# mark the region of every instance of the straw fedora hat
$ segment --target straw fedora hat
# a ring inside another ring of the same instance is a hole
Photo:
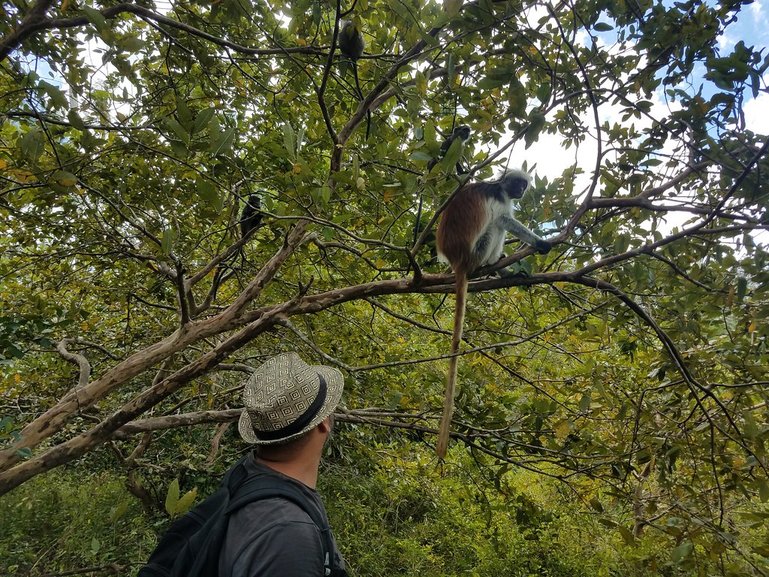
[[[333,412],[339,403],[344,387],[342,372],[334,368],[320,365],[312,366],[306,363],[294,352],[278,355],[268,360],[251,374],[245,382],[243,394],[244,409],[239,420],[238,429],[241,436],[247,443],[264,445],[281,443],[299,437],[316,426]]]

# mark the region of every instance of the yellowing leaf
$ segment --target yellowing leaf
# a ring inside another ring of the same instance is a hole
[[[568,420],[560,420],[554,427],[554,431],[555,435],[558,440],[563,441],[567,437],[571,430],[571,426]]]
[[[180,498],[177,503],[175,509],[175,514],[183,514],[187,512],[192,506],[197,495],[197,488],[193,488]]]
[[[179,483],[178,479],[175,479],[169,484],[165,501],[165,507],[166,511],[170,516],[175,514],[177,505],[179,500]]]
[[[77,177],[73,174],[69,172],[61,170],[57,170],[53,175],[53,181],[62,186],[68,187],[73,186],[77,183]]]
[[[415,76],[415,87],[417,91],[421,95],[426,95],[428,86],[427,77],[425,74],[418,70]]]

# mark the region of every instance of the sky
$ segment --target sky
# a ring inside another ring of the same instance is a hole
[[[590,172],[595,163],[596,145],[588,140],[577,150],[564,147],[558,135],[542,134],[536,143],[525,151],[521,145],[518,149],[525,158],[529,165],[536,165],[535,173],[539,176],[551,179],[561,175],[562,171],[575,163],[582,167],[586,172],[577,186],[577,191],[589,181]],[[730,25],[719,39],[719,48],[722,55],[728,55],[739,41],[744,41],[747,47],[753,46],[757,51],[764,47],[764,56],[769,52],[769,0],[758,0],[743,8],[738,20]],[[769,135],[769,72],[762,80],[762,92],[755,99],[747,89],[744,108],[746,127],[759,134]],[[652,114],[655,118],[662,118],[676,108],[676,103],[667,102],[661,89],[654,96]],[[619,107],[602,106],[602,120],[619,119],[621,112]],[[643,127],[643,122],[639,121],[636,126]],[[588,120],[588,126],[593,125],[592,121]]]
[[[595,143],[588,140],[577,150],[565,148],[559,136],[542,133],[538,141],[526,150],[522,142],[516,144],[510,166],[521,165],[524,159],[529,167],[534,166],[536,175],[550,179],[560,176],[562,172],[576,162],[586,171],[583,182],[589,181],[590,173],[595,163]],[[747,46],[753,46],[757,49],[765,48],[765,53],[769,51],[769,0],[757,0],[743,8],[738,20],[731,24],[719,40],[719,47],[723,54],[729,54],[737,42],[744,41]],[[769,135],[769,73],[763,78],[763,91],[756,99],[747,90],[744,109],[747,127],[757,133]],[[664,117],[676,107],[676,103],[667,102],[660,90],[654,97],[653,115],[658,118]],[[101,52],[97,49],[98,41],[86,44],[86,53],[97,70],[101,64]],[[611,121],[621,115],[621,107],[601,106],[602,120]],[[529,17],[535,21],[546,12],[543,7],[534,5],[529,8]],[[156,4],[161,12],[171,7],[167,0],[156,0]],[[601,34],[598,38],[608,43],[612,42],[611,33]],[[45,68],[37,71],[44,76],[50,75],[55,82],[55,75]],[[584,32],[578,41],[587,42],[587,36]],[[592,120],[587,120],[588,127],[593,124]],[[667,4],[675,0],[662,0]],[[516,160],[519,154],[522,161]]]

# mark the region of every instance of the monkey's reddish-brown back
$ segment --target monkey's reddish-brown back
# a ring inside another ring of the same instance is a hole
[[[465,274],[472,272],[479,264],[476,260],[474,252],[471,248],[475,243],[478,232],[484,229],[486,219],[488,218],[484,196],[478,183],[465,185],[453,198],[441,215],[437,230],[436,238],[438,251],[449,263],[453,271]]]

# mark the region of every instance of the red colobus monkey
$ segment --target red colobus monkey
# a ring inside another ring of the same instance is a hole
[[[354,64],[363,54],[365,46],[365,42],[362,34],[356,25],[354,21],[342,21],[338,39],[338,46],[343,55],[350,59]]]
[[[532,246],[540,253],[547,253],[552,247],[550,242],[541,238],[513,217],[513,200],[521,198],[532,180],[527,173],[517,170],[510,170],[498,181],[467,184],[460,189],[443,211],[437,230],[437,248],[439,261],[449,263],[456,277],[456,304],[450,362],[436,452],[440,458],[444,458],[447,450],[457,377],[458,352],[462,336],[469,274],[480,267],[494,263],[502,256],[506,233],[510,232],[522,241]]]
[[[347,58],[351,65],[353,71],[355,86],[357,92],[356,96],[361,102],[365,99],[359,82],[357,63],[364,53],[365,45],[365,41],[362,33],[354,21],[346,20],[340,22],[341,26],[339,33],[337,44],[339,49],[343,56]],[[369,136],[371,120],[371,112],[367,108],[366,140]]]
[[[243,238],[247,237],[255,229],[259,228],[262,219],[261,202],[259,195],[255,194],[250,194],[246,203],[242,211],[239,223],[240,224],[241,236]]]

